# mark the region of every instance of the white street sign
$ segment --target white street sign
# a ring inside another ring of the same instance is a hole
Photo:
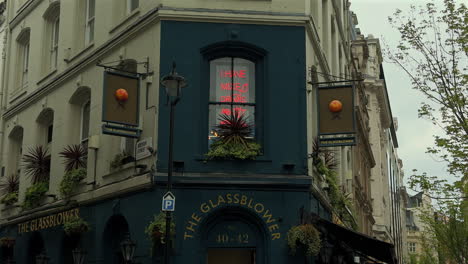
[[[171,192],[167,192],[163,197],[162,204],[162,211],[175,211],[175,197]]]

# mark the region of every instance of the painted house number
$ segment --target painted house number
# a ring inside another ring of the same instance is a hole
[[[249,237],[247,233],[236,234],[232,234],[230,235],[225,233],[223,234],[218,234],[216,238],[216,242],[220,244],[237,243],[244,244],[248,244],[249,242]]]

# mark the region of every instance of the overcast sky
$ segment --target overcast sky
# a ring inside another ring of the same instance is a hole
[[[440,162],[439,158],[425,153],[427,147],[433,145],[433,135],[438,132],[435,127],[427,120],[419,119],[417,115],[417,109],[420,104],[425,98],[417,91],[412,89],[408,78],[401,69],[387,62],[384,63],[384,68],[386,80],[393,116],[398,118],[398,129],[397,134],[399,145],[398,154],[403,161],[405,176],[406,179],[411,173],[413,169],[417,169],[421,171],[425,171],[429,174],[441,176],[446,176],[446,163]],[[357,14],[360,29],[362,34],[366,36],[370,34],[384,41],[390,46],[395,46],[399,39],[399,33],[389,25],[387,18],[393,14],[397,8],[404,11],[409,9],[411,4],[416,5],[425,3],[428,1],[418,0],[351,0],[351,9]],[[441,4],[443,0],[439,0]]]

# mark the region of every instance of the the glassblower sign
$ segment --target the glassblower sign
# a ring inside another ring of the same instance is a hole
[[[32,232],[41,230],[54,227],[63,224],[72,218],[79,217],[80,213],[79,208],[75,208],[70,210],[50,215],[34,219],[18,224],[18,234]]]
[[[268,208],[262,203],[244,194],[238,193],[228,193],[226,194],[221,194],[200,204],[199,209],[192,213],[190,217],[186,222],[183,236],[184,240],[192,239],[195,235],[199,226],[204,218],[213,210],[219,207],[226,206],[240,206],[254,211],[264,222],[270,234],[270,240],[276,240],[281,238],[281,234],[279,231],[279,224],[278,219],[274,217],[270,209]]]

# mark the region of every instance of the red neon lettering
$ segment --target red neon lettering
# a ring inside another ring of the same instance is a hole
[[[249,88],[249,84],[247,83],[242,84],[240,83],[233,83],[235,84],[229,83],[221,83],[220,86],[221,90],[225,90],[229,91],[233,89],[232,87],[234,86],[234,90],[242,93],[246,93],[247,92]]]
[[[234,74],[234,77],[242,78],[246,78],[246,74],[247,74],[246,70],[232,71],[227,71],[221,70],[220,73],[220,77],[225,78],[232,78]]]

